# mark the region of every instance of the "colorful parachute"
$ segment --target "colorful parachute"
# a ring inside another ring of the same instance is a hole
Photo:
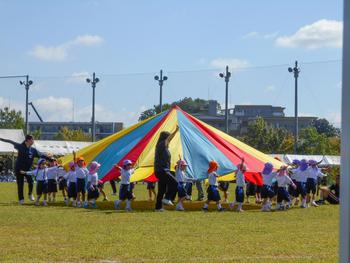
[[[207,171],[209,160],[216,160],[219,164],[218,174],[223,175],[222,180],[232,180],[236,169],[236,165],[240,163],[243,156],[247,168],[246,179],[261,186],[261,178],[258,174],[263,168],[265,162],[271,162],[275,168],[279,168],[283,163],[247,145],[219,130],[214,128],[199,120],[175,106],[175,107],[134,125],[78,151],[76,156],[83,156],[87,164],[95,160],[101,164],[99,171],[99,175],[103,182],[108,181],[119,176],[119,170],[113,167],[115,163],[121,165],[124,160],[129,159],[135,163],[135,172],[132,177],[132,181],[156,181],[153,165],[155,148],[160,132],[165,131],[173,132],[178,124],[179,131],[169,145],[169,149],[172,155],[171,164],[171,168],[173,171],[177,161],[181,156],[188,164],[187,173],[189,177],[196,179],[203,179],[207,178]],[[72,160],[72,155],[62,157],[62,163],[65,164]]]

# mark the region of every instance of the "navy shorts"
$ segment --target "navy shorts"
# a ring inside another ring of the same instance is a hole
[[[133,198],[133,184],[122,184],[120,185],[119,198],[121,200],[132,200]]]
[[[36,194],[38,195],[47,194],[48,192],[48,185],[47,181],[37,181],[36,190]]]
[[[277,198],[277,202],[280,203],[283,201],[291,202],[290,201],[290,196],[288,192],[285,187],[279,187],[278,189]]]
[[[95,199],[95,200],[98,199],[99,195],[100,194],[97,186],[95,186],[94,189],[90,189],[89,187],[88,192],[88,200]]]
[[[316,192],[317,180],[316,180],[312,178],[307,178],[306,186],[307,194],[310,194],[312,191],[312,194],[315,194]]]
[[[236,196],[236,202],[243,203],[244,201],[244,188],[239,186],[236,186],[235,192]]]
[[[68,198],[72,198],[76,199],[77,195],[77,193],[76,188],[77,190],[76,183],[74,182],[70,182],[68,186]]]
[[[221,200],[221,199],[217,186],[210,185],[207,190],[208,195],[207,197],[208,201],[214,201],[216,202]]]
[[[299,197],[297,196],[301,195],[303,199],[304,198],[306,197],[306,184],[303,182],[297,182],[295,183],[297,187],[295,191],[295,195],[296,193],[295,197]]]
[[[181,198],[186,197],[187,193],[186,188],[186,183],[178,183],[177,189],[178,193],[178,197]]]
[[[77,193],[81,192],[84,193],[86,192],[85,187],[86,189],[85,184],[86,184],[85,179],[79,178],[77,178],[77,184],[76,186],[77,190],[76,188]]]
[[[261,195],[262,198],[273,198],[275,195],[275,193],[273,189],[272,190],[272,186],[267,185],[263,185]]]
[[[262,186],[257,185],[256,188],[256,192],[257,194],[261,194],[262,190]]]
[[[225,181],[221,181],[220,183],[219,181],[219,188],[220,190],[225,192],[228,191],[229,186],[229,182]]]
[[[276,196],[278,192],[278,183],[276,182],[272,184],[272,188],[275,194]]]
[[[48,193],[56,193],[57,191],[57,181],[54,179],[49,179],[48,182]]]
[[[288,191],[291,196],[296,197],[298,196],[297,191],[297,189],[293,189],[295,188],[291,185],[288,186]],[[294,180],[292,180],[295,185],[296,183],[296,181]]]
[[[256,192],[256,185],[252,183],[248,183],[246,187],[246,195],[249,196],[254,196]]]
[[[155,183],[153,182],[147,182],[147,189],[155,189]]]
[[[59,190],[65,190],[63,189],[67,188],[67,183],[66,179],[62,178],[63,179],[59,179]]]

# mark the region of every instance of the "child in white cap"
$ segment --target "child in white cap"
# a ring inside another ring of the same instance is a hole
[[[126,205],[125,210],[128,211],[132,211],[131,204],[132,199],[133,201],[133,183],[130,183],[130,178],[133,173],[134,173],[133,164],[131,160],[124,160],[123,164],[123,168],[117,165],[115,165],[116,168],[120,170],[121,176],[121,182],[119,194],[119,199],[114,202],[115,209],[118,210],[120,207],[121,202],[126,200]]]

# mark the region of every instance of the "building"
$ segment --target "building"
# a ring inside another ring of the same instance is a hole
[[[248,126],[255,121],[258,117],[262,117],[269,126],[276,128],[284,128],[293,133],[295,128],[295,117],[285,116],[284,107],[268,105],[236,105],[233,109],[229,109],[229,133],[236,136],[245,134],[248,130]],[[208,111],[193,114],[195,117],[221,130],[225,131],[225,111],[219,110],[217,101],[209,101]],[[317,117],[298,117],[299,129],[303,129],[309,126],[313,120],[317,119]]]
[[[29,122],[29,130],[33,132],[34,131],[40,131],[40,140],[53,140],[61,128],[66,127],[72,130],[77,130],[81,129],[85,133],[91,135],[92,126],[91,122]],[[123,123],[119,122],[96,122],[96,140],[99,140],[115,133],[123,129]]]

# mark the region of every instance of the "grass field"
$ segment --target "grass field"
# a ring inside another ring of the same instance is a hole
[[[181,212],[169,211],[162,213],[152,212],[153,202],[134,202],[135,211],[131,213],[112,211],[112,202],[98,202],[100,208],[95,210],[66,207],[61,204],[47,207],[37,207],[26,201],[28,205],[18,206],[16,200],[16,185],[12,183],[0,183],[0,262],[174,262],[338,262],[338,240],[339,206],[325,205],[318,208],[303,209],[295,208],[285,212],[262,213],[257,208],[243,213],[225,212],[226,213],[193,211]],[[135,189],[137,200],[146,200],[145,185],[137,185]],[[110,193],[110,186],[106,184],[106,193]],[[199,208],[202,204],[192,205]],[[232,193],[230,199],[234,198]]]

